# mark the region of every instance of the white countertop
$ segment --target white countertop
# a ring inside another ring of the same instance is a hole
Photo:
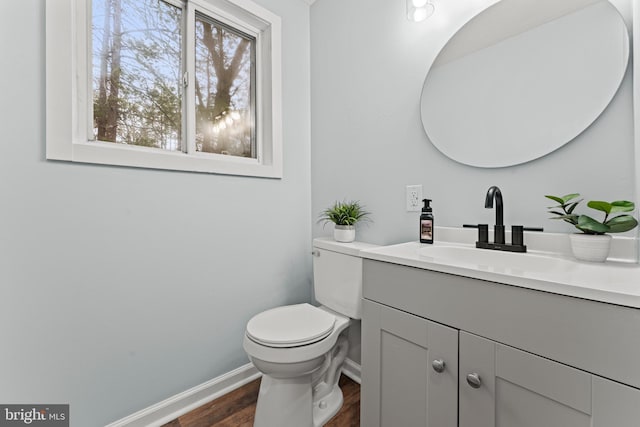
[[[364,258],[495,282],[531,289],[636,308],[640,308],[640,266],[636,263],[608,261],[604,263],[581,262],[565,255],[554,255],[547,252],[531,250],[523,254],[509,253],[478,248],[468,243],[436,242],[432,245],[410,242],[361,250],[360,254]],[[456,257],[447,254],[461,250],[464,256]],[[493,262],[494,255],[498,262]],[[447,247],[456,249],[449,251]]]

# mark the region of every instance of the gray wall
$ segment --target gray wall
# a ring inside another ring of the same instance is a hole
[[[634,152],[631,65],[618,93],[602,116],[584,132],[564,147],[538,160],[517,166],[498,169],[479,169],[459,164],[442,155],[429,141],[421,125],[419,103],[422,85],[430,64],[446,41],[484,1],[454,0],[436,3],[435,15],[421,23],[409,22],[406,18],[405,0],[319,0],[312,6],[311,21],[312,201],[312,215],[316,215],[335,199],[360,199],[373,213],[374,223],[358,231],[358,240],[386,244],[418,239],[418,213],[405,212],[405,185],[422,183],[425,197],[432,198],[436,226],[460,226],[464,223],[494,223],[495,211],[484,209],[484,197],[490,185],[497,185],[502,189],[505,205],[505,223],[544,227],[548,231],[573,232],[568,224],[548,220],[546,194],[582,193],[585,199],[636,199]],[[613,1],[630,24],[631,6],[627,0]],[[314,225],[314,235],[330,234],[331,228]]]
[[[311,299],[311,261],[309,63],[309,6],[299,0],[257,0],[262,5],[283,17],[284,180],[275,180],[51,162],[45,160],[44,105],[44,2],[40,0],[0,1],[0,50],[3,59],[0,74],[0,113],[2,128],[2,153],[0,157],[0,225],[0,403],[71,403],[72,426],[102,426],[249,362],[241,346],[245,323],[253,314],[269,307]]]

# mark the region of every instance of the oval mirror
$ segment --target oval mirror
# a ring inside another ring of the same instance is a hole
[[[616,8],[606,0],[503,0],[486,9],[469,21],[450,39],[437,56],[426,77],[421,98],[421,113],[423,125],[430,140],[443,154],[461,163],[479,167],[505,167],[537,159],[561,147],[586,129],[605,109],[615,94],[625,74],[629,52],[629,36],[625,23]]]

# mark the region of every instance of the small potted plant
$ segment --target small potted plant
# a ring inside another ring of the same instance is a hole
[[[548,208],[554,219],[559,219],[569,223],[576,227],[581,233],[570,234],[572,250],[576,258],[587,261],[605,261],[609,252],[611,237],[608,233],[617,233],[629,231],[636,227],[638,223],[634,217],[628,214],[623,214],[615,216],[610,216],[621,213],[634,211],[635,207],[634,203],[626,200],[610,202],[596,201],[589,201],[586,206],[604,213],[604,219],[599,221],[589,216],[573,213],[582,199],[575,200],[580,196],[577,192],[560,197],[549,195],[544,196],[558,203],[559,205]]]
[[[333,205],[325,209],[320,215],[318,222],[322,222],[325,225],[330,222],[335,224],[334,231],[334,239],[339,242],[351,242],[355,240],[355,226],[358,222],[365,221],[369,221],[370,212],[366,211],[359,201],[340,202],[336,201]]]

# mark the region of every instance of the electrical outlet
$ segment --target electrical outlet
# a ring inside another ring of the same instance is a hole
[[[406,185],[406,212],[418,212],[421,210],[422,192],[422,185]]]

